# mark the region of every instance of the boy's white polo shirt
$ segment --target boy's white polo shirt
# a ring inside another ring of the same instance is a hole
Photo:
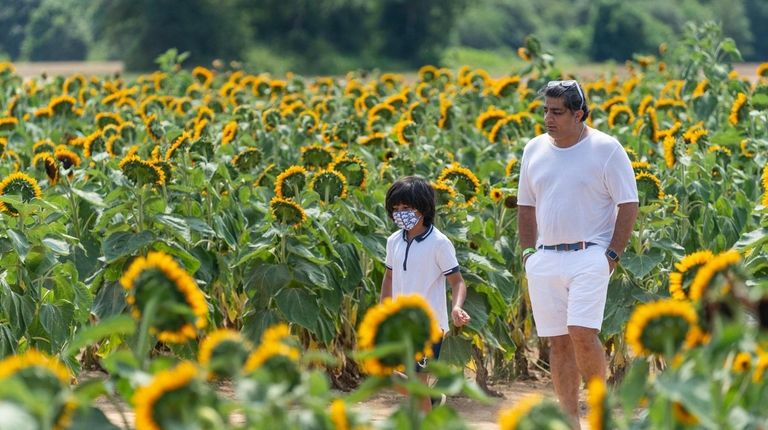
[[[460,271],[453,244],[445,235],[431,224],[425,232],[415,237],[409,244],[405,231],[400,230],[390,235],[387,241],[385,266],[392,271],[392,292],[393,298],[402,295],[418,294],[424,297],[432,308],[438,323],[442,330],[448,331],[448,311],[446,295],[446,276]]]

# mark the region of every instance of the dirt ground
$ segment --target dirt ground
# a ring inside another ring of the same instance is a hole
[[[549,380],[544,381],[517,381],[506,384],[493,385],[491,388],[502,393],[504,398],[493,398],[491,404],[484,404],[465,397],[448,397],[447,404],[458,412],[472,430],[496,430],[499,411],[513,406],[516,402],[530,394],[540,393],[546,397],[555,398]],[[387,390],[379,393],[365,402],[358,403],[355,408],[358,412],[370,418],[374,424],[384,420],[406,399],[393,391]],[[134,414],[125,402],[113,403],[105,398],[99,398],[96,404],[114,424],[125,429],[134,429]],[[218,389],[223,396],[233,396],[232,387],[225,384]],[[585,418],[582,413],[581,425],[584,430],[588,429]],[[233,417],[232,422],[238,422],[240,417]]]

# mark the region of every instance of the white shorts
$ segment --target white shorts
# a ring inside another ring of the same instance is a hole
[[[610,268],[604,247],[595,245],[583,250],[573,251],[538,250],[527,259],[525,265],[528,287],[538,337],[550,337],[568,334],[568,326],[578,326],[600,330],[603,319],[610,273]]]

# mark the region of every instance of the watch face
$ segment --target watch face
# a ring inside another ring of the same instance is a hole
[[[619,257],[617,253],[613,250],[608,249],[605,253],[607,257],[614,261],[617,261]]]

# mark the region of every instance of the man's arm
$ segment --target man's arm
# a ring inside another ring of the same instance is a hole
[[[392,298],[392,270],[386,267],[385,271],[384,276],[382,280],[381,289],[380,302],[387,298]]]
[[[520,247],[524,250],[528,248],[535,248],[537,235],[536,208],[532,206],[518,206],[518,236]],[[523,266],[525,262],[530,255],[529,253],[523,260]]]
[[[639,206],[638,202],[630,202],[618,205],[618,212],[615,224],[613,236],[610,243],[609,248],[613,250],[620,256],[622,255],[631,235],[638,214]],[[617,263],[609,259],[610,267],[612,272]]]
[[[451,315],[453,322],[456,327],[462,326],[469,322],[471,318],[467,312],[463,310],[463,305],[466,298],[467,290],[466,285],[460,272],[449,274],[446,278],[452,289],[452,306]]]

